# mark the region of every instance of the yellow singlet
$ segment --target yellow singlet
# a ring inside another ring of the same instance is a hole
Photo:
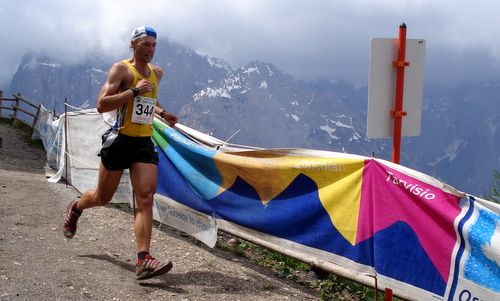
[[[136,137],[144,137],[151,136],[153,131],[152,125],[135,123],[131,121],[133,108],[134,99],[131,99],[124,105],[117,110],[117,118],[119,130],[119,133],[129,136]],[[148,65],[150,72],[150,76],[146,78],[136,70],[136,68],[127,60],[121,61],[130,69],[133,74],[133,81],[129,87],[135,87],[138,81],[145,78],[147,80],[151,83],[153,87],[153,91],[140,95],[152,98],[157,99],[158,89],[158,83],[157,78],[153,69],[149,63]]]

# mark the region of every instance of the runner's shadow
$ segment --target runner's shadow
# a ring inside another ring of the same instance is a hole
[[[146,280],[142,280],[138,283],[140,286],[153,288],[160,289],[171,292],[179,294],[186,294],[189,292],[179,287],[172,286],[170,279],[173,277],[175,278],[177,274],[173,274],[169,273],[164,275],[159,276]]]
[[[220,272],[204,271],[198,271],[194,270],[186,273],[170,273],[166,275],[155,278],[156,282],[144,282],[138,283],[142,286],[171,291],[173,286],[180,290],[185,291],[178,287],[187,286],[200,286],[204,292],[216,294],[222,293],[231,294],[249,294],[254,293],[253,289],[249,289],[249,281],[250,280],[231,276]],[[253,276],[253,280],[259,283],[265,283],[266,279],[256,279],[257,277]]]
[[[181,286],[198,286],[205,287],[203,291],[217,293],[221,292],[239,294],[252,293],[244,291],[248,289],[248,279],[231,276],[220,272],[206,271],[198,271],[194,270],[186,273],[171,273],[146,280],[139,281],[138,284],[144,287],[148,287],[165,290],[170,292],[182,294],[189,293]],[[89,255],[77,255],[80,257],[100,260],[108,262],[118,266],[127,271],[135,272],[135,265],[121,261],[113,256],[106,254],[97,255],[91,254]],[[258,283],[265,283],[266,279],[256,279],[255,274],[252,279]]]
[[[106,261],[116,265],[126,270],[131,272],[135,272],[135,265],[124,262],[117,259],[107,254],[103,255],[78,255],[78,257],[96,259]]]
[[[78,255],[78,257],[85,258],[95,259],[109,262],[120,267],[121,268],[127,271],[135,273],[135,265],[121,261],[107,254],[96,255],[93,254],[89,255]],[[175,293],[184,294],[188,292],[180,288],[172,287],[165,281],[165,275],[153,279],[152,281],[158,280],[162,280],[165,282],[158,283],[139,282],[139,285],[149,287],[156,287]],[[147,281],[146,279],[142,281]],[[170,278],[170,274],[168,277]]]

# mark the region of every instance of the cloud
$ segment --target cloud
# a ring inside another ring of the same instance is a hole
[[[115,57],[128,55],[129,34],[133,28],[145,24],[154,27],[162,36],[207,55],[223,58],[237,68],[253,60],[267,61],[298,78],[311,79],[322,77],[334,80],[343,79],[361,85],[366,85],[368,74],[370,37],[397,37],[399,23],[404,22],[408,25],[408,38],[423,38],[427,40],[426,59],[426,80],[452,83],[456,81],[498,76],[500,68],[500,33],[497,29],[495,12],[499,11],[500,4],[492,0],[471,2],[463,0],[428,1],[364,0],[343,1],[321,0],[243,0],[239,1],[221,0],[204,1],[198,0],[152,0],[142,3],[129,0],[106,1],[94,0],[71,2],[60,0],[33,0],[17,1],[7,0],[0,12],[0,18],[13,29],[2,30],[0,88],[7,85],[24,54],[33,51],[49,54],[71,64],[85,59],[91,52],[98,52],[105,56]]]

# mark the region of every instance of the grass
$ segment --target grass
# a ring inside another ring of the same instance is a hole
[[[375,300],[375,289],[365,286],[351,280],[319,270],[301,261],[241,239],[233,240],[233,243],[225,243],[218,242],[218,247],[234,253],[240,256],[248,258],[261,266],[268,267],[274,271],[278,277],[290,280],[307,287],[317,290],[321,300]],[[384,293],[380,290],[377,295],[377,301],[384,300]],[[394,296],[392,300],[402,300]],[[270,287],[264,287],[263,290],[270,290]]]

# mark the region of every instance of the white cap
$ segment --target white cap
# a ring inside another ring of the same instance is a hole
[[[156,39],[157,38],[157,34],[155,30],[153,28],[145,26],[141,26],[132,31],[131,35],[131,39],[132,41],[145,37],[150,36],[155,38]]]

